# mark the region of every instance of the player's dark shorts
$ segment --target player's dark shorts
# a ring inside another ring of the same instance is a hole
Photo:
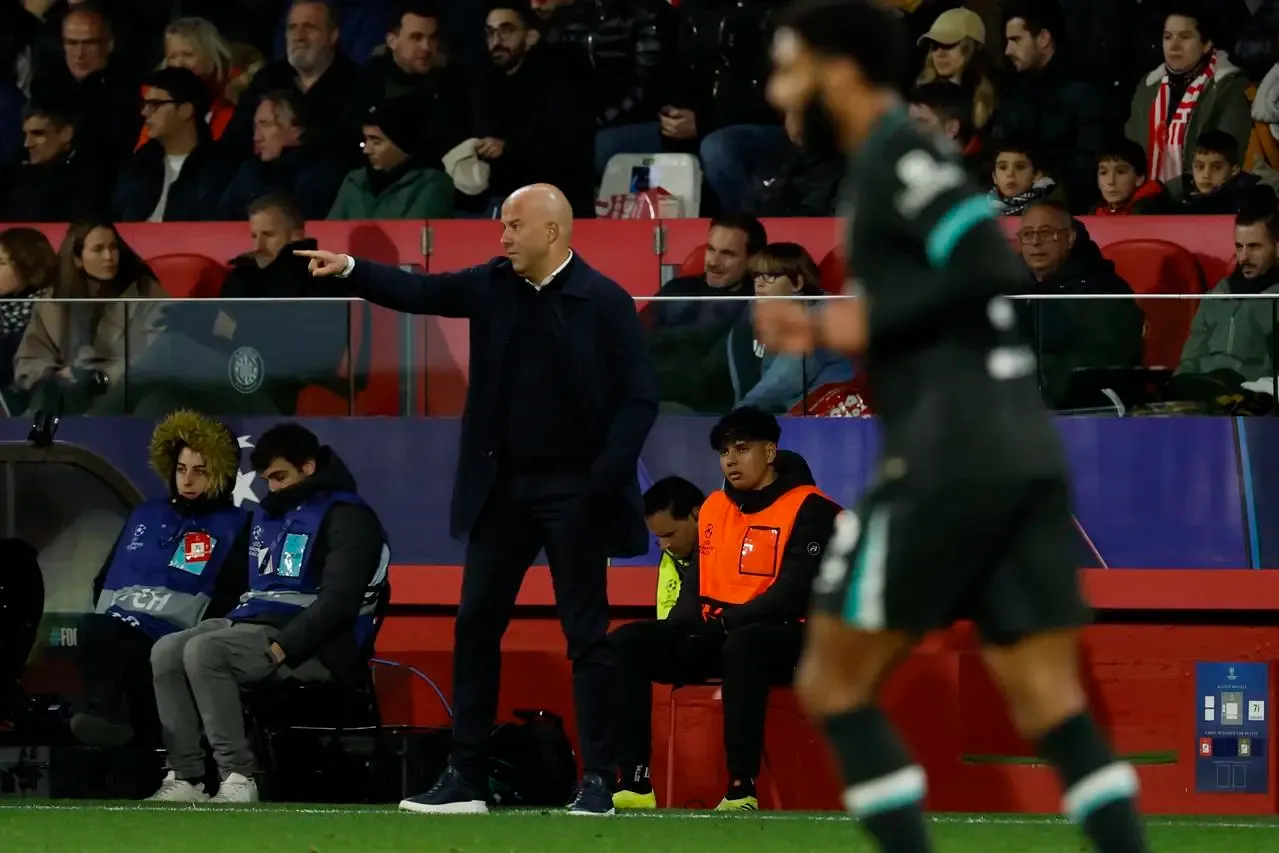
[[[992,480],[928,484],[927,490],[911,485],[909,477],[882,482],[869,491],[855,511],[840,515],[814,589],[814,610],[838,616],[853,626],[869,631],[900,630],[916,636],[967,618],[975,622],[985,643],[1005,645],[1047,630],[1076,627],[1088,622],[1089,614],[1078,586],[1079,535],[1074,522],[1068,482],[1060,478]]]

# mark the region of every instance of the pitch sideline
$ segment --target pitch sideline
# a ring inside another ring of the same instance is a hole
[[[285,805],[279,807],[171,806],[143,803],[131,804],[88,803],[81,805],[66,803],[0,803],[0,812],[63,812],[86,811],[117,812],[193,813],[205,815],[250,813],[317,816],[370,814],[422,820],[423,816],[403,813],[393,808],[349,808],[300,805],[296,807]],[[754,812],[746,815],[674,810],[624,812],[613,817],[622,820],[746,820],[750,821],[817,822],[850,821],[847,815],[831,813]],[[1063,818],[1049,815],[987,815],[950,813],[929,815],[930,823],[951,825],[973,825],[1046,826],[1067,824]],[[1145,820],[1147,826],[1165,828],[1279,829],[1279,822],[1236,818],[1213,820],[1191,818],[1179,819],[1152,817]],[[552,817],[561,813],[551,810],[512,809],[496,811],[486,816],[461,816],[473,819],[536,815]]]

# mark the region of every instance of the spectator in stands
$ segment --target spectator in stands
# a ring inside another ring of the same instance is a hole
[[[348,305],[297,301],[330,295],[309,274],[307,261],[293,254],[296,249],[316,249],[317,241],[306,235],[306,220],[296,203],[287,195],[275,194],[256,199],[248,209],[248,223],[254,250],[231,260],[232,269],[223,282],[219,295],[223,299],[257,298],[261,304],[223,302],[219,312],[226,318],[215,320],[212,334],[221,339],[221,349],[229,354],[248,345],[257,351],[266,370],[265,388],[279,412],[295,412],[299,393],[307,384],[323,384],[349,397],[350,382],[338,380],[338,367],[347,348],[350,309]],[[353,363],[346,368],[353,373],[361,367]]]
[[[218,219],[229,221],[241,218],[254,200],[270,193],[283,193],[294,198],[306,219],[324,219],[331,209],[346,173],[341,164],[309,143],[309,117],[304,113],[300,96],[293,88],[265,93],[260,99],[255,116],[254,156],[241,163],[234,178],[222,194],[218,207]]]
[[[160,638],[152,649],[151,659],[157,704],[164,735],[168,773],[152,801],[198,803],[209,799],[202,786],[206,760],[201,738],[207,737],[222,779],[213,803],[250,803],[259,800],[253,776],[254,759],[245,729],[240,689],[271,680],[334,681],[341,685],[363,685],[373,643],[376,613],[387,592],[388,542],[378,517],[357,493],[357,484],[342,460],[310,431],[292,422],[268,429],[256,442],[251,457],[253,469],[270,488],[253,514],[250,559],[249,590],[225,619],[207,619],[193,628]]]
[[[754,176],[746,197],[743,212],[762,217],[829,217],[835,215],[836,198],[845,169],[845,158],[837,154],[809,152],[803,145],[803,118],[797,115],[787,115],[784,124],[791,144],[786,147],[782,158],[774,167],[765,166]]]
[[[755,785],[761,761],[769,688],[791,683],[803,640],[803,620],[824,547],[833,530],[839,506],[816,488],[806,461],[796,453],[778,450],[781,429],[775,417],[747,406],[724,415],[711,431],[711,446],[719,455],[725,486],[709,495],[699,512],[698,558],[690,563],[677,602],[665,620],[631,622],[609,634],[618,659],[617,702],[620,784],[613,803],[619,809],[654,809],[657,803],[650,779],[652,683],[685,684],[721,677],[728,787],[717,811],[758,809]]]
[[[160,36],[170,17],[169,3],[161,2],[120,2],[116,0],[22,0],[20,4],[35,18],[38,28],[33,44],[32,60],[34,74],[40,78],[63,66],[66,48],[64,25],[67,17],[76,12],[91,10],[103,17],[114,41],[113,65],[126,79],[135,80],[155,66],[162,56]]]
[[[972,122],[972,100],[964,89],[944,81],[936,81],[914,87],[910,95],[909,112],[912,118],[924,125],[932,128],[955,143],[962,156],[968,173],[980,184],[984,184],[988,177],[982,153],[983,147],[981,135],[977,134]]]
[[[1040,168],[1061,183],[1072,211],[1081,212],[1090,209],[1097,195],[1095,155],[1116,132],[1120,119],[1107,101],[1107,90],[1102,86],[1074,78],[1063,42],[1065,30],[1060,7],[1054,0],[1014,0],[1004,3],[1006,52],[1017,74],[989,130],[993,141],[1022,140],[1033,147],[1042,161]]]
[[[220,139],[234,112],[236,102],[248,83],[242,77],[252,69],[236,69],[233,64],[232,49],[213,24],[201,18],[183,18],[174,21],[166,28],[164,37],[165,55],[162,67],[183,67],[195,73],[208,87],[210,99],[208,112],[205,118],[212,140]],[[145,122],[137,145],[142,146],[149,138],[149,132]]]
[[[1097,182],[1102,201],[1093,211],[1091,215],[1108,216],[1162,213],[1168,202],[1165,189],[1159,181],[1147,177],[1147,157],[1141,146],[1129,139],[1121,137],[1102,149],[1097,158]]]
[[[494,197],[504,197],[521,186],[547,182],[560,188],[572,205],[576,217],[594,216],[595,120],[588,90],[553,54],[540,46],[540,36],[527,0],[493,0],[486,21],[486,37],[491,65],[482,85],[478,114],[476,154],[492,165],[489,190]]]
[[[1134,295],[1130,287],[1115,271],[1112,263],[1105,259],[1080,222],[1073,220],[1067,208],[1058,201],[1041,201],[1030,206],[1022,216],[1018,235],[1022,256],[1030,272],[1027,293],[1076,296],[1081,298],[1017,301],[1019,320],[1037,354],[1040,388],[1048,405],[1055,407],[1069,406],[1075,395],[1070,374],[1081,368],[1137,367],[1141,366],[1144,315],[1134,299],[1088,299],[1083,297],[1098,295]]]
[[[76,414],[86,413],[107,390],[122,385],[127,363],[146,350],[163,322],[163,311],[160,303],[78,303],[85,298],[134,297],[161,299],[166,296],[151,270],[121,238],[113,225],[96,219],[71,223],[59,251],[59,274],[53,289],[53,297],[62,301],[37,304],[15,357],[15,386],[34,395],[33,408]]]
[[[750,258],[768,244],[764,225],[751,215],[721,215],[711,220],[704,257],[702,275],[677,277],[663,284],[658,295],[673,298],[749,295],[751,283],[748,272]],[[682,327],[726,326],[735,321],[746,307],[745,303],[733,301],[717,304],[713,301],[689,301],[655,302],[641,313],[654,330],[670,330]]]
[[[393,15],[392,8],[394,0],[323,0],[329,7],[331,16],[340,32],[339,49],[357,65],[363,65],[383,42],[386,28]],[[281,24],[276,34],[274,55],[277,59],[285,57],[289,51],[289,38],[293,31],[286,22]]]
[[[1187,388],[1191,377],[1209,381],[1215,386],[1212,395],[1237,390],[1245,383],[1266,380],[1265,392],[1273,394],[1276,372],[1273,355],[1275,302],[1269,299],[1212,300],[1201,300],[1182,352],[1176,383]],[[1271,209],[1240,212],[1235,221],[1236,268],[1212,289],[1213,294],[1279,294],[1279,267],[1276,263],[1279,216]]]
[[[773,14],[784,4],[779,0],[758,0],[748,3],[724,3],[713,0],[686,0],[679,8],[681,24],[671,91],[659,113],[660,132],[666,148],[699,152],[707,182],[718,200],[718,212],[742,211],[751,176],[777,160],[788,142],[776,112],[766,102],[764,90],[769,73]]]
[[[111,207],[116,220],[126,222],[176,222],[209,220],[216,217],[217,204],[232,174],[230,167],[221,157],[205,122],[210,97],[205,83],[187,68],[173,67],[157,70],[144,79],[142,111],[150,138],[132,157],[122,170],[112,196]]]
[[[1213,39],[1215,34],[1202,4],[1194,0],[1178,0],[1169,4],[1163,30],[1164,64],[1149,73],[1136,87],[1125,135],[1148,150],[1150,177],[1170,187],[1188,171],[1188,162],[1204,133],[1219,129],[1236,140],[1237,150],[1246,150],[1252,125],[1245,91],[1248,83],[1223,50],[1216,49]]]
[[[668,409],[714,413],[726,411],[736,398],[729,369],[727,340],[730,329],[749,313],[749,302],[744,299],[721,299],[707,297],[749,297],[753,284],[748,273],[750,258],[768,244],[765,229],[756,218],[744,215],[724,215],[712,220],[704,257],[704,272],[699,276],[681,276],[664,284],[658,294],[674,300],[652,303],[640,313],[650,330],[650,346],[657,368],[663,405]],[[703,297],[693,301],[686,297]]]
[[[449,58],[441,43],[439,13],[435,0],[400,0],[393,8],[385,37],[386,53],[372,57],[361,70],[358,92],[365,108],[376,106],[386,101],[407,98],[417,101],[424,121],[426,135],[422,153],[424,160],[436,164],[452,149],[471,135],[470,106],[467,102],[467,83],[459,68],[449,62]]]
[[[327,0],[292,0],[287,16],[287,57],[268,64],[258,72],[240,100],[221,140],[236,158],[247,157],[251,151],[258,102],[263,94],[280,89],[294,89],[301,95],[304,113],[311,118],[312,137],[309,141],[318,149],[337,158],[349,167],[359,156],[359,125],[362,110],[357,91],[358,67],[338,49],[340,36],[337,11]]]
[[[753,406],[773,414],[785,414],[811,391],[830,383],[850,381],[853,376],[852,364],[845,356],[829,350],[820,350],[807,354],[769,352],[756,338],[752,312],[744,312],[741,318],[731,329],[727,341],[729,369],[738,406]],[[748,275],[753,281],[754,293],[760,297],[823,296],[817,264],[805,249],[797,243],[781,242],[770,244],[750,258]]]
[[[1276,194],[1271,188],[1260,183],[1257,175],[1241,172],[1238,142],[1226,132],[1213,130],[1202,133],[1196,141],[1191,172],[1171,182],[1168,187],[1170,202],[1168,212],[1195,215],[1209,215],[1236,214],[1245,208],[1274,207],[1277,201]]]
[[[77,123],[82,145],[81,156],[91,155],[94,161],[102,160],[102,168],[111,169],[135,147],[141,122],[138,110],[140,98],[136,78],[131,78],[117,60],[115,38],[105,15],[88,4],[75,7],[62,18],[61,33],[65,61],[59,65],[38,73],[32,84],[32,99],[38,103],[65,103],[82,119]]]
[[[364,167],[353,170],[345,178],[327,218],[333,220],[413,219],[446,218],[452,216],[454,187],[450,178],[431,160],[424,158],[421,153],[424,142],[418,102],[401,99],[371,109],[363,122],[364,152],[368,162]]]
[[[16,169],[0,207],[0,222],[63,222],[103,214],[107,211],[112,175],[108,170],[80,153],[78,118],[63,105],[33,103],[25,109],[22,124],[27,161]]]
[[[1279,182],[1279,62],[1270,68],[1256,88],[1251,107],[1252,127],[1243,163],[1245,171],[1259,176],[1264,181],[1272,185]]]
[[[211,21],[232,45],[247,45],[265,56],[284,55],[285,0],[196,0],[175,0],[171,3],[172,17],[198,17]],[[282,36],[277,51],[274,45],[277,32]]]
[[[15,387],[15,357],[29,324],[35,307],[34,298],[51,296],[58,274],[58,258],[48,240],[40,230],[28,227],[15,227],[0,231],[0,348],[0,400],[6,414],[16,414],[26,410],[29,394]]]
[[[928,31],[917,40],[928,49],[921,72],[915,81],[917,85],[944,82],[960,87],[970,99],[969,121],[978,132],[984,129],[994,113],[997,105],[998,93],[987,62],[985,26],[980,16],[968,9],[962,7],[941,12]]]
[[[668,476],[654,483],[643,495],[646,525],[657,540],[662,553],[658,569],[657,594],[657,619],[666,619],[677,601],[683,580],[689,576],[690,566],[696,558],[698,539],[697,518],[705,496],[697,485],[679,476]]]
[[[348,305],[304,302],[308,298],[328,295],[309,275],[306,261],[292,254],[294,249],[314,249],[317,243],[305,235],[305,219],[293,199],[283,195],[269,195],[255,200],[246,211],[253,250],[231,260],[231,267],[216,297],[227,300],[255,299],[259,302],[199,300],[172,304],[166,314],[166,328],[149,350],[131,365],[132,414],[148,414],[174,407],[197,406],[205,412],[245,414],[290,414],[296,411],[299,392],[308,384],[317,384],[349,397],[350,382],[338,380],[339,365],[345,352],[350,327]]]
[[[595,175],[602,176],[609,160],[615,154],[647,154],[661,151],[660,125],[657,114],[674,59],[677,18],[668,0],[629,0],[625,2],[585,0],[555,0],[535,7],[543,22],[546,45],[568,52],[591,84],[594,115],[596,123]]]
[[[150,443],[150,467],[167,485],[167,496],[146,501],[134,508],[93,584],[94,612],[83,617],[78,640],[86,695],[70,722],[72,732],[82,743],[107,747],[124,745],[132,740],[149,749],[161,741],[150,662],[153,645],[161,637],[194,627],[204,618],[222,617],[235,607],[248,582],[249,515],[236,508],[232,495],[239,470],[240,451],[236,435],[227,427],[192,411],[175,411],[155,428]]]
[[[1000,215],[1011,216],[1021,215],[1030,205],[1054,195],[1058,195],[1056,182],[1037,166],[1038,155],[1033,152],[1028,144],[1013,140],[1001,140],[990,147],[994,157],[992,175],[993,186],[988,196],[997,207]]]

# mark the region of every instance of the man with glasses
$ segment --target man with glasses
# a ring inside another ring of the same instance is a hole
[[[205,83],[193,72],[185,68],[174,67],[156,70],[143,81],[142,112],[150,140],[137,151],[123,169],[111,200],[112,217],[117,222],[153,222],[198,221],[215,218],[219,199],[233,173],[217,153],[206,123],[211,97]]]
[[[1074,220],[1065,206],[1055,201],[1044,201],[1030,206],[1022,217],[1017,234],[1021,255],[1030,273],[1029,294],[1067,295],[1079,298],[1040,300],[1023,300],[1016,303],[1021,324],[1038,355],[1041,390],[1048,405],[1058,408],[1068,405],[1071,396],[1070,379],[1073,370],[1090,367],[1140,367],[1142,360],[1143,311],[1134,299],[1089,299],[1092,295],[1133,294],[1129,285],[1120,277],[1081,224]]]
[[[491,67],[483,85],[477,128],[476,154],[491,165],[490,194],[499,200],[522,186],[545,182],[556,186],[567,196],[576,217],[590,217],[594,209],[594,168],[595,121],[589,95],[554,53],[543,49],[528,0],[496,0],[490,4],[485,26],[486,44]]]

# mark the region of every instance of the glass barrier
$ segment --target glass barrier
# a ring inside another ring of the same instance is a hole
[[[193,407],[214,415],[308,415],[411,414],[400,390],[409,363],[395,335],[384,331],[398,330],[399,314],[358,301],[338,298],[285,300],[237,299],[2,300],[7,309],[26,314],[25,328],[6,343],[12,357],[7,376],[0,376],[0,394],[10,415],[16,416],[40,410],[71,415],[157,417],[180,407]]]
[[[130,415],[156,417],[182,406],[218,415],[459,417],[464,407],[469,371],[470,326],[468,320],[403,315],[359,300],[331,299],[0,300],[10,324],[0,328],[10,360],[0,372],[0,401],[12,417],[38,410],[74,415]],[[1048,405],[1061,413],[1275,415],[1277,293],[1222,296],[1215,294],[1150,294],[1135,296],[1014,295],[1010,318],[1035,356],[1035,378]],[[662,414],[719,414],[749,403],[781,416],[852,416],[873,414],[873,395],[858,361],[825,349],[803,356],[768,351],[759,341],[752,323],[756,296],[659,297],[636,297],[636,305],[658,374]],[[815,296],[802,301],[811,310],[843,296]]]
[[[1008,318],[1035,357],[1035,377],[1046,403],[1059,413],[1109,415],[1171,414],[1275,415],[1276,316],[1279,312],[1279,292],[1225,296],[1214,294],[1026,295],[1010,296]],[[719,414],[739,405],[754,404],[777,415],[842,416],[873,414],[873,395],[857,362],[835,352],[819,350],[807,356],[770,352],[758,342],[751,317],[761,297],[726,295],[695,298],[641,297],[636,300],[658,371],[663,413]],[[801,303],[815,312],[823,301],[853,298],[841,296],[814,296]]]

